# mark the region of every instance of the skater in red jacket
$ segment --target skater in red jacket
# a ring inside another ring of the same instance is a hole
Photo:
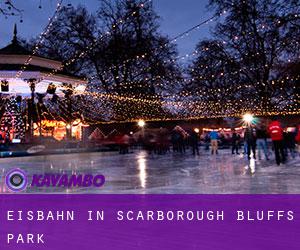
[[[283,135],[283,130],[281,126],[280,122],[275,119],[269,124],[268,130],[274,146],[274,148],[276,160],[277,165],[280,165],[280,163],[284,163],[286,160],[285,154],[284,154]]]

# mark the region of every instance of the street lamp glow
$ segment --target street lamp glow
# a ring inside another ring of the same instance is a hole
[[[253,119],[254,119],[253,115],[252,115],[248,113],[243,116],[243,120],[247,123],[252,123]]]
[[[200,132],[199,128],[195,128],[194,131],[195,133],[199,133]]]
[[[140,127],[144,127],[145,125],[145,121],[143,120],[139,120],[138,123],[139,128]]]

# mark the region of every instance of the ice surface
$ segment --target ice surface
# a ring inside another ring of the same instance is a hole
[[[155,193],[203,193],[207,194],[254,193],[300,193],[300,158],[290,159],[285,165],[276,166],[273,154],[270,161],[252,159],[249,163],[244,155],[232,155],[230,150],[220,150],[219,155],[213,156],[207,151],[201,150],[200,156],[194,156],[189,152],[183,155],[176,153],[169,153],[165,155],[150,155],[144,151],[136,150],[126,155],[120,155],[116,152],[75,154],[42,156],[0,159],[1,175],[0,192],[5,193],[9,192],[4,183],[5,172],[13,168],[20,168],[26,171],[28,175],[49,173],[86,174],[102,174],[107,178],[104,186],[100,188],[54,188],[44,187],[39,189],[35,188],[29,188],[24,192],[33,193],[122,193],[134,193],[138,194]]]

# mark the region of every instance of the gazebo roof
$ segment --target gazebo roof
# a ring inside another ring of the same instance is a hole
[[[36,93],[46,93],[50,83],[53,84],[57,87],[56,94],[63,94],[64,84],[71,84],[78,93],[82,93],[87,85],[87,81],[80,77],[71,74],[65,71],[62,62],[46,58],[38,55],[34,55],[25,48],[17,39],[17,29],[15,25],[13,38],[11,44],[1,49],[0,50],[0,80],[4,80],[8,82],[9,86],[8,90],[3,91],[1,84],[0,93],[9,94],[14,94],[26,96],[31,93],[27,80],[30,79],[37,79]]]
[[[64,70],[62,62],[37,55],[32,55],[32,53],[25,48],[20,42],[17,37],[17,25],[14,26],[13,38],[10,44],[0,50],[0,79],[2,74],[2,77],[9,77],[10,74],[17,75],[13,72],[23,72],[20,74],[20,78],[26,78],[28,74],[32,74],[29,72],[36,72],[36,74],[45,74],[43,75],[51,74],[51,72],[55,72],[52,78],[56,76],[59,78],[64,77],[66,82],[73,80],[75,84],[81,82],[86,84],[86,80],[82,78],[69,73]],[[31,60],[26,67],[26,70],[22,70],[26,61],[30,56]]]
[[[21,45],[17,38],[17,28],[15,24],[14,29],[14,34],[13,39],[10,44],[5,47],[1,49],[0,50],[0,54],[5,55],[30,55],[30,52],[25,48]]]
[[[0,54],[3,55],[30,55],[30,52],[22,46],[20,44],[17,40],[15,42],[13,39],[12,43],[5,47],[1,49],[0,50]]]
[[[40,68],[46,69],[46,71],[50,69],[52,70],[55,69],[59,71],[64,71],[60,68],[62,67],[62,63],[59,61],[48,58],[43,56],[37,55],[33,55],[28,49],[24,47],[18,39],[17,36],[17,26],[15,25],[14,27],[13,38],[10,44],[0,50],[0,70],[5,70],[6,65],[14,65],[15,70],[19,70],[24,64],[26,60],[30,57],[31,57],[31,59],[28,65],[28,66],[32,65],[37,66]]]

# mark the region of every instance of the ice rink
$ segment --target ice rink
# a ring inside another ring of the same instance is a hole
[[[1,172],[0,193],[9,193],[5,185],[4,177],[6,172],[14,168],[24,169],[29,177],[35,174],[51,173],[56,174],[103,174],[107,180],[102,188],[62,188],[44,187],[39,189],[35,188],[28,188],[23,192],[34,193],[115,193],[139,194],[158,193],[188,193],[221,194],[247,194],[270,193],[290,194],[300,193],[300,157],[298,156],[294,159],[290,158],[286,164],[276,166],[273,154],[270,161],[262,160],[253,160],[249,162],[243,154],[233,156],[229,150],[220,150],[219,155],[213,156],[207,151],[201,151],[199,156],[194,156],[189,152],[183,155],[176,153],[169,153],[165,155],[149,155],[144,151],[137,150],[125,155],[120,155],[116,152],[75,154],[42,156],[13,158],[0,159]]]

